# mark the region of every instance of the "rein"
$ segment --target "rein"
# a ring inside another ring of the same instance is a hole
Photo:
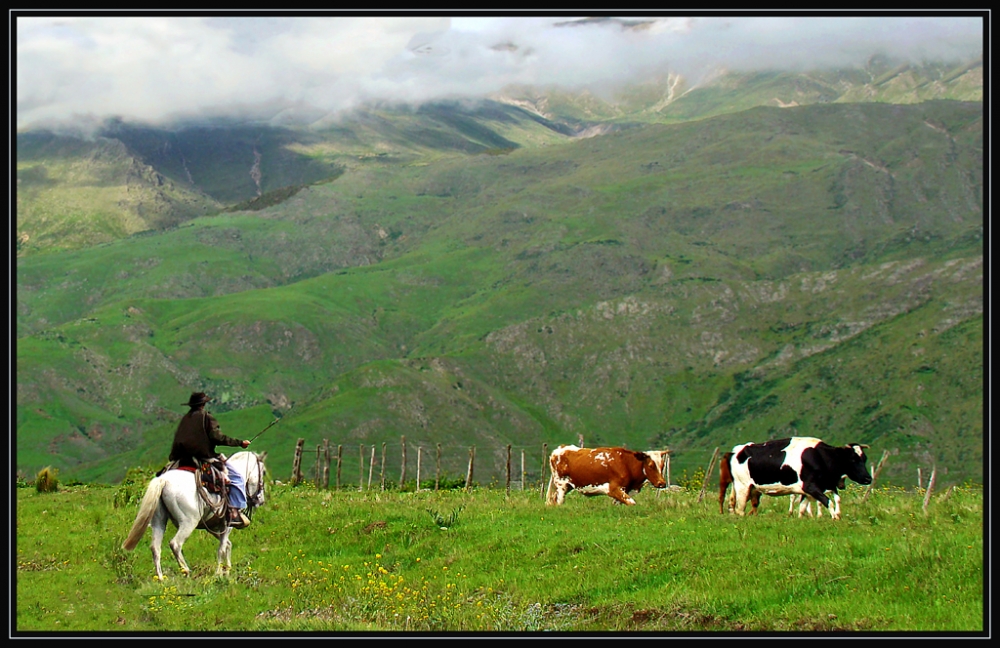
[[[248,505],[252,502],[256,502],[260,493],[263,491],[264,485],[263,479],[264,477],[264,466],[258,455],[254,455],[257,460],[257,469],[258,477],[255,492],[250,496],[248,492]],[[256,506],[248,506],[248,511],[252,513]]]

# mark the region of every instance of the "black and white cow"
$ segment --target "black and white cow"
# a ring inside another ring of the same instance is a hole
[[[732,477],[735,499],[735,513],[744,515],[747,503],[754,490],[770,495],[806,495],[816,500],[829,510],[833,519],[840,519],[839,506],[831,507],[825,492],[836,489],[843,475],[862,485],[870,484],[872,480],[866,466],[865,445],[854,443],[839,447],[832,446],[815,437],[793,437],[759,443],[740,444],[734,447],[729,466]]]

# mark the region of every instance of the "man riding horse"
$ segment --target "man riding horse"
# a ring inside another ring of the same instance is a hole
[[[217,420],[205,408],[205,404],[214,401],[203,392],[193,392],[187,405],[191,410],[182,417],[175,434],[169,460],[180,466],[198,468],[203,460],[217,459],[216,446],[228,446],[246,448],[250,445],[250,441],[236,439],[222,434]],[[251,522],[241,511],[247,504],[243,475],[228,462],[224,462],[229,483],[228,494],[228,525],[233,528],[245,528]]]

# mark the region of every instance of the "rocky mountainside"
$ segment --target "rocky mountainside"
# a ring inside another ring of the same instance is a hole
[[[453,449],[448,470],[461,473],[469,445],[479,446],[483,481],[502,474],[502,447],[530,448],[576,441],[674,449],[676,471],[704,468],[714,448],[789,434],[817,435],[834,442],[864,442],[895,457],[882,477],[910,483],[918,467],[936,466],[943,480],[982,480],[983,115],[980,101],[760,103],[695,120],[652,119],[655,92],[615,117],[596,117],[604,108],[555,109],[555,94],[533,107],[499,102],[375,107],[325,130],[255,124],[169,131],[119,124],[94,142],[23,133],[18,140],[18,232],[23,238],[17,265],[17,468],[28,473],[50,464],[82,479],[119,480],[130,465],[161,463],[180,406],[195,388],[217,394],[216,410],[227,432],[256,431],[278,415],[266,448],[279,473],[290,465],[295,441],[399,446],[399,440]],[[703,111],[757,87],[765,97],[787,81],[765,75],[715,87],[700,100]],[[124,189],[153,197],[142,223],[108,209]]]

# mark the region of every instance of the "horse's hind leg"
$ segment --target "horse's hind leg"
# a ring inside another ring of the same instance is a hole
[[[188,517],[183,523],[179,524],[177,532],[169,543],[171,549],[180,566],[182,573],[186,576],[190,575],[190,570],[182,554],[182,546],[186,540],[196,528],[198,522],[197,518]]]
[[[151,548],[157,580],[163,580],[163,575],[161,565],[161,547],[167,523],[167,516],[162,504],[159,505],[152,518],[150,523],[151,531]]]

